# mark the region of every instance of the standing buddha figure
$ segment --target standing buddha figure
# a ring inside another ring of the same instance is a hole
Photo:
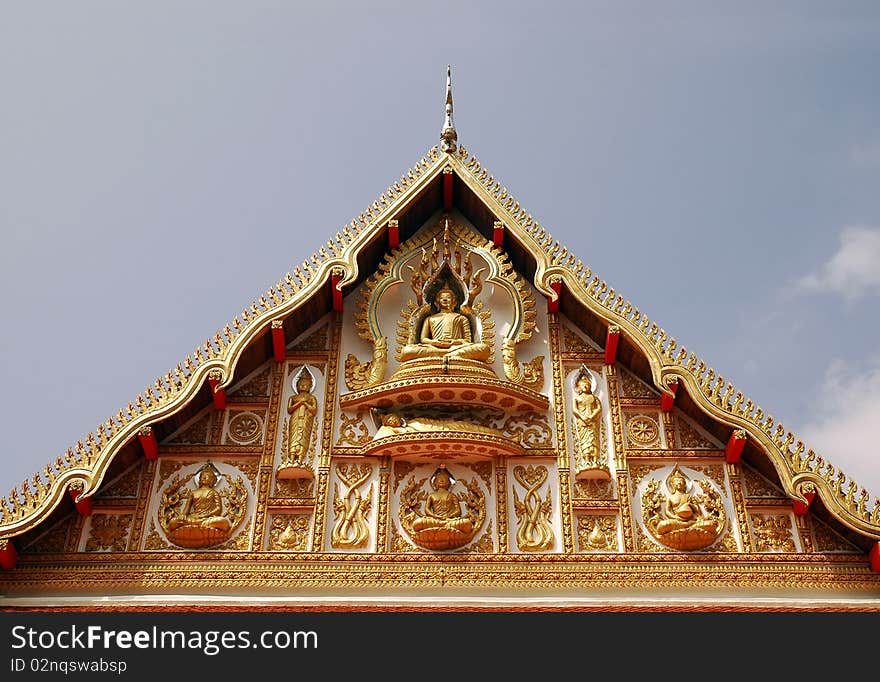
[[[306,464],[311,446],[312,435],[318,408],[317,398],[311,393],[313,386],[313,378],[307,368],[303,367],[296,379],[296,387],[297,393],[290,397],[287,404],[287,412],[289,416],[287,431],[288,436],[287,447],[287,457],[285,461],[289,464],[299,463]]]
[[[581,372],[576,381],[573,403],[573,410],[576,451],[576,457],[585,463],[597,463],[600,456],[600,419],[602,408],[601,401],[592,392],[590,375],[585,372]]]

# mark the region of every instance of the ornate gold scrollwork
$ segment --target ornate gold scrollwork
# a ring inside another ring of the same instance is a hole
[[[375,386],[384,380],[387,366],[387,337],[382,336],[374,340],[372,359],[362,364],[354,354],[349,353],[345,361],[344,374],[347,388],[351,391],[361,390]]]
[[[338,481],[335,485],[334,513],[335,519],[331,537],[331,546],[335,548],[363,548],[368,544],[370,535],[367,517],[372,507],[373,483],[362,496],[360,487],[369,480],[373,472],[372,466],[365,464],[336,464],[336,475],[346,484],[347,490],[344,495],[340,494]]]
[[[159,524],[170,542],[180,547],[193,548],[204,548],[216,546],[228,540],[247,514],[248,491],[241,476],[232,481],[226,476],[221,477],[227,480],[224,489],[217,491],[216,486],[222,475],[211,462],[207,462],[199,470],[182,477],[176,475],[163,492],[158,511]],[[197,486],[193,488],[186,487],[197,474]]]
[[[790,515],[750,514],[751,522],[757,552],[795,552],[796,548],[792,534],[792,527]]]
[[[91,518],[89,534],[85,547],[85,552],[99,552],[104,551],[121,552],[125,550],[129,530],[134,514],[94,514]]]
[[[310,515],[294,514],[291,515],[279,515],[272,518],[270,533],[269,550],[277,550],[306,551],[310,527]]]
[[[686,550],[702,549],[711,545],[719,538],[726,525],[726,516],[723,502],[719,493],[708,479],[691,482],[676,464],[665,480],[665,490],[661,489],[660,482],[655,479],[650,480],[642,496],[642,512],[645,525],[653,537],[662,544],[675,549]]]
[[[543,366],[544,356],[538,356],[530,361],[520,365],[517,357],[516,344],[512,339],[505,339],[502,343],[502,355],[505,375],[509,381],[515,384],[520,384],[539,392],[544,386],[544,371]]]
[[[617,551],[618,547],[617,532],[617,522],[615,516],[605,515],[578,516],[577,530],[580,550],[584,552],[611,551]]]
[[[546,466],[519,466],[514,467],[513,474],[516,481],[526,489],[523,501],[520,500],[514,486],[514,508],[519,523],[516,536],[518,546],[521,551],[544,551],[553,547],[554,535],[550,521],[551,507],[551,492],[547,490],[546,499],[542,500],[539,490],[548,479],[548,470]]]
[[[482,528],[486,517],[486,504],[485,497],[476,479],[462,480],[465,491],[459,495],[449,490],[457,483],[444,464],[440,466],[429,479],[433,492],[428,493],[423,489],[428,481],[427,477],[417,480],[412,475],[400,495],[399,518],[402,527],[419,547],[432,550],[446,550],[459,548],[469,543]]]

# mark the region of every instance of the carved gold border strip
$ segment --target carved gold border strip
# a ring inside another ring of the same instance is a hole
[[[127,567],[105,559],[85,565],[69,566],[21,567],[2,582],[5,595],[45,590],[48,585],[56,593],[86,594],[97,589],[166,589],[283,588],[288,595],[291,589],[309,589],[432,587],[540,588],[545,594],[560,588],[649,588],[662,594],[665,589],[682,587],[765,588],[789,590],[808,589],[824,594],[858,592],[880,596],[880,576],[871,573],[866,566],[803,562],[817,555],[789,555],[785,561],[767,562],[768,555],[748,555],[741,561],[721,561],[701,565],[694,556],[675,562],[651,562],[649,555],[612,560],[603,554],[566,556],[567,561],[552,561],[561,555],[531,556],[529,561],[499,561],[485,562],[485,556],[474,556],[478,563],[469,563],[456,556],[455,560],[437,561],[437,557],[414,554],[394,555],[359,563],[353,560],[321,561],[279,561],[253,562],[254,553],[243,555],[249,560],[227,563],[168,564],[152,562]]]

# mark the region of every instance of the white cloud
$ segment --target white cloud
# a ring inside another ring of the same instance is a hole
[[[818,272],[802,277],[796,284],[796,290],[810,292],[832,292],[839,293],[852,300],[866,294],[880,293],[880,228],[865,226],[846,227],[841,234],[841,246],[821,268]]]
[[[863,371],[859,371],[839,360],[832,362],[816,395],[816,410],[811,420],[800,432],[803,441],[853,480],[871,493],[871,499],[880,495],[880,446],[878,442],[878,429],[880,425],[880,357],[875,357]]]
[[[873,166],[880,165],[880,139],[861,144],[850,148],[850,159],[852,163],[858,166]]]

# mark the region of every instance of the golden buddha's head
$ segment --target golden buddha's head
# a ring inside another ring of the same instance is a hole
[[[458,303],[457,296],[453,290],[446,283],[437,293],[435,296],[435,304],[440,312],[452,312]]]
[[[198,482],[201,487],[213,487],[217,481],[217,475],[214,469],[210,464],[207,464],[199,470]]]
[[[575,388],[578,393],[592,393],[592,378],[587,369],[583,367],[576,381]]]
[[[313,386],[313,381],[310,371],[309,373],[304,366],[297,377],[295,386],[297,391],[300,393],[310,393]]]
[[[676,466],[667,478],[666,484],[669,490],[673,492],[684,492],[687,486],[687,482],[684,476]]]
[[[404,425],[404,420],[398,415],[393,413],[389,413],[381,416],[381,420],[383,425],[391,427],[400,427]]]
[[[452,482],[451,476],[445,466],[446,465],[441,465],[434,474],[432,478],[432,483],[435,488],[449,488]]]

